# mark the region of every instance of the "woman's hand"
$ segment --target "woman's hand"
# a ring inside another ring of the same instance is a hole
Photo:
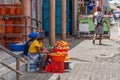
[[[50,53],[49,52],[46,48],[43,48],[42,52],[46,53]]]

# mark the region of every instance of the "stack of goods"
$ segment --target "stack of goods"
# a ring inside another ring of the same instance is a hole
[[[51,60],[51,63],[49,64],[48,65],[46,68],[47,71],[50,72],[56,73],[60,73],[64,72],[64,62],[66,58],[67,57],[68,57],[67,51],[69,50],[69,47],[67,42],[62,40],[58,41],[55,43],[55,45],[52,50],[54,51],[49,55]]]
[[[70,59],[67,53],[68,50],[70,49],[67,42],[62,40],[59,41],[58,40],[53,49],[53,52],[64,52],[66,54],[65,61],[69,61]]]
[[[69,49],[68,43],[66,41],[60,40],[61,41],[57,41],[55,44],[55,45],[52,50],[53,50],[54,54],[51,54],[51,56],[54,55],[67,57],[65,56],[68,56],[67,52]],[[66,59],[64,57],[64,60],[63,61]]]
[[[64,62],[66,56],[66,52],[54,52],[50,54],[50,58],[52,62]]]
[[[25,32],[24,29],[25,31],[25,27],[23,25],[25,20],[24,19],[22,16],[23,14],[23,9],[22,11],[23,7],[23,4],[19,2],[18,2],[14,4],[0,4],[0,17],[1,15],[0,21],[0,25],[1,23],[0,28],[0,36],[1,40],[0,41],[0,45],[2,45],[7,48],[9,49],[12,48],[8,45],[12,43],[13,43],[17,44],[23,42],[25,38],[24,36]]]
[[[53,52],[64,52],[62,51],[67,52],[69,49],[69,47],[67,42],[62,40],[58,41],[57,41],[53,49]]]
[[[0,34],[4,34],[5,32],[5,25],[4,27],[5,22],[4,19],[1,18],[0,21]]]

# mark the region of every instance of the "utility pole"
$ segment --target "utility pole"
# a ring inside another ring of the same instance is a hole
[[[49,33],[50,31],[49,36],[49,43],[52,47],[55,43],[55,0],[49,0],[50,2],[49,1],[50,13],[50,24],[49,31],[50,29]]]
[[[61,0],[61,38],[62,40],[66,40],[66,0]]]
[[[23,0],[23,7],[24,5],[23,10],[23,15],[25,16],[29,16],[30,17],[31,16],[31,12],[30,5],[31,7],[30,0]],[[31,24],[31,20],[27,18],[26,18],[25,22],[26,20],[26,29],[27,27],[26,33],[28,34],[26,34],[27,36],[30,32],[30,28],[29,27]]]
[[[37,0],[37,19],[40,21],[42,21],[42,0]],[[42,29],[42,23],[36,23],[38,24],[38,28],[41,29]]]
[[[77,4],[78,0],[72,0],[72,31],[73,29],[72,33],[73,31],[73,36],[76,37],[77,35],[77,16],[78,18],[77,13],[77,6],[78,2]],[[82,2],[83,2],[83,1],[82,0]]]

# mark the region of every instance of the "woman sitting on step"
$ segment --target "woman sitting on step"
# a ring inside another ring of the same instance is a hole
[[[22,53],[21,57],[27,60],[28,58],[28,50],[30,45],[34,40],[36,37],[37,33],[36,32],[32,32],[28,35],[29,39],[28,42],[27,40],[24,46],[23,55]]]
[[[37,33],[36,37],[30,45],[29,49],[28,50],[29,63],[34,63],[40,58],[38,57],[42,57],[41,60],[39,67],[39,72],[45,72],[43,68],[44,68],[45,65],[48,58],[48,53],[50,53],[46,50],[48,49],[43,48],[43,42],[42,44],[44,37],[44,33],[42,32],[38,32],[40,33]]]

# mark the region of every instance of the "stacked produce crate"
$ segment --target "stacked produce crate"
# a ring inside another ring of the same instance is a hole
[[[50,56],[51,62],[46,68],[46,69],[48,72],[59,73],[63,73],[65,68],[65,61],[67,60],[68,62],[68,56],[67,52],[69,49],[68,43],[66,41],[60,40],[61,41],[57,41],[55,44],[55,45],[52,50],[53,50],[52,54],[51,52],[49,56]]]
[[[7,48],[9,48],[8,44],[9,45],[11,43],[17,43],[22,42],[24,38],[23,39],[24,29],[23,24],[24,22],[22,17],[21,16],[23,15],[23,11],[22,8],[23,10],[23,5],[19,3],[20,4],[0,4],[0,35],[1,41],[0,39],[0,44]]]

